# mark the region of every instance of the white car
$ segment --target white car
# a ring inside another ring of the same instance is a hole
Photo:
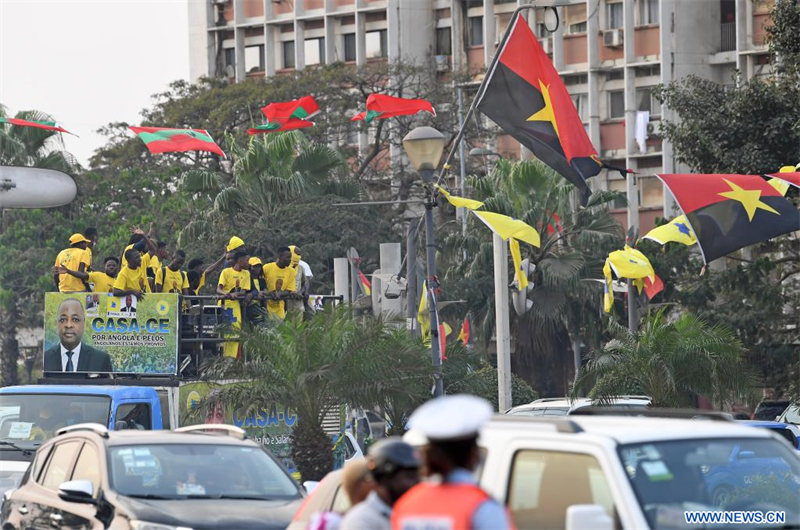
[[[481,486],[500,502],[506,504],[518,528],[535,529],[553,528],[607,530],[618,528],[636,530],[648,528],[695,528],[703,525],[687,524],[684,513],[692,510],[719,512],[725,510],[785,511],[785,527],[800,525],[800,460],[786,442],[767,430],[739,425],[720,416],[703,420],[704,413],[693,414],[699,419],[655,418],[646,410],[644,416],[580,415],[560,418],[505,415],[495,417],[480,431],[479,444],[485,451],[485,459],[477,472]]]
[[[524,405],[520,405],[508,410],[505,414],[514,415],[539,416],[562,416],[567,415],[578,409],[587,407],[600,405],[599,401],[588,398],[582,398],[572,399],[564,397],[565,398],[543,398]],[[647,396],[624,395],[613,398],[606,404],[615,408],[646,409],[651,405],[651,398]]]
[[[794,403],[787,407],[777,419],[778,422],[786,423],[795,434],[798,439],[800,439],[800,403]]]

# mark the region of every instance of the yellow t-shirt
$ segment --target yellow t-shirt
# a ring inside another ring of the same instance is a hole
[[[277,287],[278,280],[283,281],[280,290],[294,292],[296,291],[296,282],[295,278],[297,270],[289,266],[283,269],[279,267],[275,261],[264,265],[263,270],[266,283],[266,290],[270,292],[278,290]]]
[[[277,286],[279,279],[281,283],[280,290],[294,292],[296,291],[296,270],[290,266],[284,268],[280,268],[275,261],[264,265],[263,269],[267,293],[279,290]],[[273,300],[267,299],[267,308],[269,313],[283,319],[285,316],[285,305],[283,300]]]
[[[150,256],[148,253],[149,264],[148,262],[148,266],[153,272],[154,277],[156,273],[156,272],[160,267],[161,269],[161,263],[158,257],[156,256]]]
[[[141,266],[136,269],[132,269],[125,265],[120,271],[114,282],[113,287],[124,291],[127,290],[137,290],[145,292],[152,292],[147,279],[145,269]]]
[[[141,254],[141,264],[140,268],[144,270],[146,275],[146,270],[151,267],[151,256],[146,251]],[[130,244],[125,247],[122,254],[121,266],[126,268],[127,264],[127,260],[125,257],[125,252],[130,249],[134,247],[134,244]]]
[[[188,289],[189,285],[186,273],[180,270],[174,271],[168,267],[160,267],[156,269],[155,278],[155,284],[157,285],[161,284],[162,286],[161,292],[171,292],[182,293],[184,289]],[[166,278],[162,278],[162,270],[163,274]]]
[[[103,271],[93,271],[89,273],[89,283],[93,285],[92,292],[100,292],[107,293],[113,291],[113,285],[116,279],[108,275]]]
[[[227,268],[223,269],[219,279],[218,284],[221,285],[223,290],[228,293],[242,290],[249,291],[251,287],[250,272],[247,270],[236,271],[232,266]]]
[[[55,260],[54,266],[62,265],[71,270],[77,271],[81,263],[85,264],[85,271],[91,266],[90,256],[85,249],[71,247],[63,250],[58,254]],[[86,286],[82,280],[67,273],[59,274],[59,292],[75,292],[86,291]]]

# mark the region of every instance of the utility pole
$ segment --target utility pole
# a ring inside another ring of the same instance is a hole
[[[437,205],[431,185],[434,177],[434,169],[420,169],[419,172],[426,183],[425,190],[427,264],[427,273],[428,304],[430,323],[431,354],[434,371],[434,397],[439,397],[444,394],[443,390],[442,363],[440,348],[437,307],[434,301],[434,293],[438,287],[438,279],[435,258],[436,251],[433,227],[433,208]]]
[[[406,260],[407,290],[407,329],[416,333],[417,327],[415,323],[419,297],[417,293],[416,246],[418,227],[417,219],[409,220],[407,241]]]
[[[627,214],[628,230],[626,243],[631,246],[635,245],[639,232],[639,199],[636,175],[633,171],[629,171],[621,174],[626,180],[628,208]],[[628,326],[631,331],[635,331],[638,327],[638,293],[636,288],[633,284],[632,280],[628,279]]]
[[[494,282],[496,321],[496,341],[498,384],[498,408],[501,413],[512,407],[511,376],[510,347],[510,332],[507,251],[506,242],[498,235],[493,233]]]

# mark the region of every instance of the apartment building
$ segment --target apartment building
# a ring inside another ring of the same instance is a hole
[[[526,18],[562,76],[600,158],[612,165],[634,169],[637,173],[641,233],[652,227],[656,217],[672,216],[675,207],[654,174],[686,170],[676,163],[670,144],[658,136],[660,120],[673,118],[651,95],[652,87],[693,74],[725,84],[734,84],[733,73],[739,69],[746,79],[769,70],[764,28],[772,0],[553,0],[560,22],[556,30],[552,14],[543,9],[525,10]],[[401,59],[421,63],[428,61],[446,80],[448,71],[469,69],[476,82],[482,78],[517,5],[531,3],[523,0],[189,0],[191,76],[226,76],[238,81],[249,77],[270,76],[316,64],[343,61],[359,65],[374,61]],[[493,149],[509,157],[525,156],[519,144],[487,122],[487,127],[497,133],[490,142]],[[626,182],[618,173],[605,171],[591,180],[593,187],[626,190]],[[624,226],[627,221],[624,209],[614,213]]]

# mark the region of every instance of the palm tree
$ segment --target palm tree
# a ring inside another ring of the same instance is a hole
[[[575,207],[571,198],[575,188],[540,162],[500,160],[490,175],[481,179],[473,178],[474,197],[484,201],[484,209],[521,219],[540,230],[541,248],[523,246],[523,253],[536,267],[529,296],[534,305],[525,315],[512,317],[512,331],[517,342],[517,353],[514,360],[515,370],[541,394],[547,396],[566,392],[573,363],[569,349],[599,342],[600,331],[598,327],[602,287],[595,279],[602,278],[602,263],[608,251],[621,244],[622,228],[608,212],[609,203],[618,197],[616,193],[603,191],[592,194],[585,207]],[[450,263],[445,276],[446,281],[454,282],[455,295],[466,299],[485,341],[490,339],[494,324],[493,268],[491,234],[479,221],[472,219],[473,227],[465,237],[453,233],[444,240],[445,256]]]
[[[745,360],[743,346],[731,330],[719,325],[711,325],[691,314],[684,314],[671,323],[662,310],[648,315],[640,330],[631,331],[611,320],[612,340],[591,355],[577,378],[573,391],[573,397],[583,392],[602,401],[616,395],[629,394],[644,394],[650,396],[655,407],[692,407],[697,396],[705,395],[718,404],[738,402],[752,398],[752,392],[756,385],[756,380]]]
[[[38,210],[26,211],[4,211],[0,223],[0,244],[8,254],[16,257],[12,260],[6,260],[0,267],[0,311],[0,334],[2,341],[0,352],[0,386],[18,384],[17,365],[19,351],[16,337],[20,308],[31,302],[30,297],[35,293],[41,293],[41,285],[37,285],[27,274],[37,268],[26,260],[36,261],[30,251],[31,240],[25,241],[25,248],[11,248],[3,236],[34,231],[32,217],[39,216],[39,223],[49,216],[42,216]],[[15,166],[45,168],[75,174],[79,166],[74,156],[64,150],[60,133],[36,128],[0,124],[0,166]],[[53,121],[52,117],[40,111],[18,112],[15,117],[31,121]],[[5,107],[0,104],[0,117],[8,117]],[[20,243],[20,237],[12,238],[15,243]]]
[[[183,230],[179,238],[182,243],[199,239],[215,231],[215,226],[220,219],[229,219],[232,223],[247,226],[269,217],[281,205],[291,200],[333,193],[351,197],[357,194],[356,185],[343,177],[344,161],[336,150],[322,144],[312,143],[300,130],[251,137],[246,145],[242,146],[229,137],[230,150],[233,161],[233,176],[204,170],[189,170],[183,174],[180,188],[200,201],[196,218]]]
[[[249,407],[269,406],[276,403],[291,407],[299,418],[291,436],[291,456],[304,480],[318,480],[333,468],[330,439],[323,429],[322,422],[326,415],[345,405],[358,408],[372,408],[386,405],[389,401],[414,402],[419,398],[420,389],[430,388],[431,368],[427,350],[419,339],[413,338],[404,330],[372,318],[354,319],[346,307],[320,311],[312,318],[301,321],[288,320],[275,325],[242,331],[242,343],[248,357],[241,362],[219,362],[210,367],[206,374],[209,381],[232,380],[241,382],[224,386],[211,397],[207,408],[220,401],[236,410],[244,411]]]

